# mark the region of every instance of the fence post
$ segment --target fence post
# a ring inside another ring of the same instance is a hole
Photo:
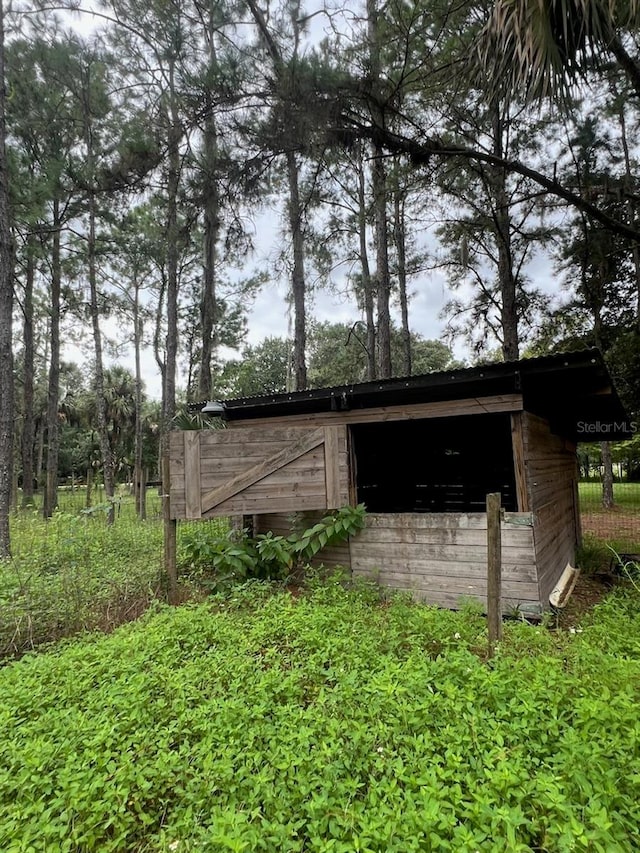
[[[487,612],[488,634],[488,659],[493,656],[495,644],[502,638],[501,578],[501,493],[491,493],[486,495],[487,535],[487,563],[488,567],[487,582]]]
[[[164,556],[165,568],[168,584],[168,599],[170,604],[177,604],[177,524],[176,520],[171,518],[170,495],[170,455],[166,451],[163,457],[162,474],[162,495],[164,530]]]

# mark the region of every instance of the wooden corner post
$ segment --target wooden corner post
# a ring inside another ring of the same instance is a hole
[[[495,645],[502,637],[501,578],[501,493],[491,493],[486,495],[487,535],[487,564],[488,568],[487,583],[487,611],[488,633],[488,658],[492,657]]]

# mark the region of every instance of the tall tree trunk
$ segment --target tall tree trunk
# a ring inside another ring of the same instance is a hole
[[[212,392],[212,377],[211,368],[212,360],[215,349],[215,337],[217,314],[216,283],[216,248],[219,227],[218,218],[217,191],[210,185],[205,209],[204,222],[204,262],[203,289],[200,307],[202,337],[201,356],[198,375],[198,400],[209,400]]]
[[[636,206],[631,196],[635,182],[632,169],[627,134],[625,111],[625,104],[621,102],[618,113],[624,157],[625,169],[625,181],[628,185],[626,188],[629,194],[626,201],[629,223],[632,227],[636,219]],[[640,245],[638,241],[634,241],[631,246],[633,260],[636,295],[636,324],[639,331],[640,329]]]
[[[376,335],[374,305],[375,292],[369,266],[367,239],[367,212],[365,178],[362,143],[358,141],[357,145],[358,167],[358,224],[359,246],[362,274],[362,283],[366,324],[367,340],[367,379],[371,381],[376,378]]]
[[[212,93],[207,91],[206,104],[206,118],[203,139],[205,168],[204,172],[205,192],[204,219],[204,241],[203,252],[204,260],[202,297],[200,307],[202,341],[198,380],[198,400],[207,400],[211,398],[212,384],[211,366],[213,354],[215,350],[215,336],[217,316],[216,279],[217,246],[219,234],[219,204],[217,178],[218,138]],[[215,32],[213,17],[213,5],[209,5],[208,25],[209,65],[213,75],[216,65]]]
[[[502,332],[502,351],[505,362],[519,359],[519,343],[516,282],[513,270],[513,262],[511,240],[511,224],[508,194],[506,184],[507,170],[497,168],[492,171],[491,180],[493,191],[495,208],[494,217],[495,230],[498,253],[498,276],[501,299],[501,312],[500,320]],[[493,145],[493,153],[496,157],[504,158],[503,137],[504,130],[500,104],[496,100],[492,105]]]
[[[602,505],[604,509],[612,509],[614,506],[613,481],[613,464],[612,459],[611,446],[609,442],[605,441],[600,443],[602,464],[603,468],[602,475]]]
[[[114,477],[114,464],[113,455],[109,439],[107,420],[107,406],[105,396],[103,356],[97,285],[96,252],[96,214],[95,194],[91,191],[89,199],[89,229],[87,250],[88,254],[90,296],[90,309],[94,342],[95,374],[94,378],[96,406],[96,417],[102,462],[105,496],[110,505],[107,516],[107,524],[113,524],[115,520],[115,511],[114,498],[115,494]],[[86,144],[91,145],[90,139]]]
[[[306,293],[302,221],[303,213],[299,193],[299,168],[294,150],[288,150],[286,158],[289,193],[288,205],[289,225],[292,242],[293,256],[293,266],[291,284],[294,315],[293,386],[293,390],[304,390],[307,385],[306,354],[306,308],[305,303]]]
[[[58,423],[59,409],[60,338],[61,278],[61,232],[60,203],[57,197],[53,201],[51,279],[50,308],[50,362],[48,384],[47,411],[47,437],[46,480],[43,507],[43,514],[45,518],[51,517],[57,505],[57,488],[59,445],[59,427]]]
[[[377,292],[377,370],[379,378],[389,378],[392,372],[391,353],[390,296],[391,288],[388,257],[387,198],[387,181],[383,149],[376,141],[373,145],[372,180],[373,207],[375,222],[376,266]],[[384,125],[384,115],[381,103],[382,96],[380,82],[381,70],[379,22],[379,14],[375,0],[367,0],[368,34],[368,46],[371,82],[372,87],[370,112],[373,125],[381,130]]]
[[[5,121],[4,52],[4,8],[0,0],[0,558],[10,557],[10,541],[9,520],[11,493],[13,457],[14,401],[12,331],[13,291],[13,254],[9,215],[8,171],[5,145],[6,133]]]
[[[398,272],[398,283],[401,314],[401,329],[402,351],[403,360],[401,366],[401,374],[407,376],[412,375],[412,355],[411,334],[409,324],[407,284],[406,253],[406,240],[405,199],[400,187],[400,181],[398,173],[399,167],[397,159],[394,164],[394,240]]]
[[[170,475],[168,461],[169,434],[176,409],[176,376],[178,337],[178,195],[180,175],[180,145],[181,135],[175,87],[175,60],[171,58],[169,64],[168,162],[167,185],[167,284],[166,291],[167,327],[163,392],[163,426],[162,457],[168,462],[162,466],[164,537],[165,566],[167,571],[168,595],[170,602],[175,603],[177,599],[177,578],[175,570],[176,537],[177,533],[175,521],[171,519],[169,495],[170,491]]]
[[[134,330],[135,378],[135,436],[134,451],[135,463],[134,472],[136,513],[141,520],[146,519],[146,509],[145,490],[142,484],[143,478],[143,457],[142,400],[141,351],[143,331],[143,325],[140,316],[139,293],[139,283],[135,274],[134,279],[134,301],[133,308]]]
[[[292,241],[293,261],[291,292],[294,310],[294,342],[293,389],[298,391],[307,387],[306,356],[306,329],[304,253],[302,227],[303,211],[299,195],[299,168],[294,149],[289,146],[286,156],[287,176],[289,192],[288,207],[289,228]],[[265,17],[255,0],[246,0],[271,58],[276,76],[280,84],[286,92],[292,87],[289,76],[292,72],[285,62],[277,44],[270,31]],[[290,6],[295,33],[293,55],[297,56],[300,32],[298,21],[299,3],[294,0]]]
[[[388,239],[386,193],[387,185],[382,149],[378,146],[374,146],[374,157],[372,167],[372,185],[374,205],[375,223],[377,298],[377,372],[379,378],[389,378],[392,372],[391,351],[390,297],[391,287],[388,257]]]
[[[614,506],[613,483],[613,463],[610,442],[604,441],[600,443],[602,471],[602,505],[604,509],[610,509]],[[594,292],[587,287],[585,263],[582,270],[584,292],[589,294],[590,306],[593,315],[594,343],[602,352],[602,329],[603,325],[602,312],[603,304],[601,291]],[[586,224],[583,219],[585,239],[585,251],[589,251],[587,238],[588,232]]]
[[[180,162],[180,133],[175,102],[175,94],[172,90],[171,118],[169,134],[167,197],[167,279],[166,296],[167,330],[165,350],[165,369],[163,403],[164,425],[165,433],[170,429],[176,407],[176,377],[178,334],[178,221],[177,214]]]
[[[33,235],[28,236],[26,246],[26,258],[25,287],[23,309],[23,420],[22,453],[22,472],[23,484],[22,503],[25,507],[33,504],[34,496],[34,449],[35,429],[34,406],[34,320],[33,297],[35,274],[34,244]]]

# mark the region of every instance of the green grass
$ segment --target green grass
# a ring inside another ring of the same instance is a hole
[[[626,853],[640,848],[637,806],[640,789],[640,597],[632,590],[620,590],[599,607],[580,633],[571,635],[518,623],[507,625],[505,640],[490,665],[482,660],[486,622],[474,613],[450,613],[397,600],[382,606],[369,589],[346,592],[337,584],[320,585],[308,596],[296,600],[256,583],[206,605],[160,609],[110,635],[74,641],[47,654],[32,655],[0,671],[0,848],[3,853],[189,851],[296,851],[310,853],[450,851],[457,853],[520,853],[524,851]]]
[[[640,482],[634,483],[613,483],[614,501],[618,509],[633,512],[640,512]],[[602,485],[597,482],[580,482],[579,487],[580,507],[582,512],[605,512],[602,507]]]
[[[158,518],[142,523],[135,518],[133,499],[121,501],[115,526],[107,527],[105,513],[99,509],[90,515],[70,512],[58,512],[46,522],[37,509],[21,510],[11,517],[12,560],[0,561],[0,657],[18,655],[35,646],[86,630],[100,629],[108,630],[125,620],[137,617],[162,592],[162,526]]]

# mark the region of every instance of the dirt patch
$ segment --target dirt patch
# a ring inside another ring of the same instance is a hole
[[[640,543],[640,513],[636,511],[630,511],[622,509],[613,509],[608,511],[596,512],[585,512],[581,514],[582,531],[603,540],[623,540]]]
[[[581,573],[574,589],[565,608],[557,612],[557,626],[565,629],[579,624],[582,618],[610,592],[617,582],[617,578],[613,574],[605,573],[586,575]]]

